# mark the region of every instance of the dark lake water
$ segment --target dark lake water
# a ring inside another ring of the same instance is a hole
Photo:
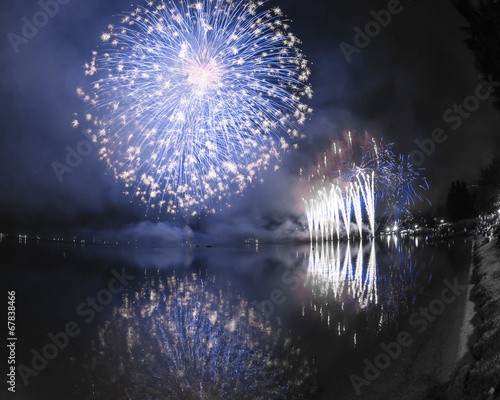
[[[44,243],[0,243],[3,293],[14,290],[16,298],[16,394],[8,398],[21,399],[319,399],[390,398],[383,390],[412,365],[417,354],[427,348],[437,334],[447,327],[438,320],[455,308],[452,291],[448,289],[449,304],[441,301],[443,291],[458,277],[460,284],[467,281],[471,246],[465,239],[427,244],[425,239],[388,237],[377,241],[305,245],[259,245],[253,242],[239,247],[139,249],[112,247],[85,247]],[[395,342],[402,331],[413,343],[392,356],[381,356],[381,345]],[[424,323],[418,309],[429,305],[434,301],[434,320]],[[378,364],[379,376],[367,378],[365,359]]]

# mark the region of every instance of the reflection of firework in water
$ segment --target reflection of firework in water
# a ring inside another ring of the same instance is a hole
[[[140,394],[142,398],[203,399],[283,399],[300,398],[310,371],[308,364],[300,355],[300,349],[294,346],[291,338],[284,337],[280,324],[264,320],[241,296],[224,289],[212,279],[193,274],[180,279],[172,276],[165,283],[159,275],[143,285],[139,292],[125,298],[122,306],[105,326],[99,329],[99,339],[95,350],[91,368],[96,392],[102,393],[113,392],[113,398],[136,398]]]
[[[275,137],[285,131],[291,140],[298,136],[294,121],[301,124],[312,110],[300,100],[305,96],[312,97],[312,90],[306,83],[310,73],[305,58],[298,48],[300,41],[292,34],[280,8],[259,12],[258,8],[266,1],[202,1],[186,0],[178,3],[171,1],[149,2],[147,8],[140,7],[122,17],[121,26],[110,28],[101,36],[107,47],[101,53],[95,52],[92,61],[86,65],[86,74],[98,77],[90,94],[78,88],[78,93],[92,106],[85,118],[91,125],[87,132],[100,147],[100,157],[109,164],[115,175],[125,182],[126,194],[134,195],[153,208],[157,206],[171,214],[181,210],[205,210],[212,213],[211,199],[219,200],[231,193],[239,193],[255,178],[259,170],[268,168],[279,155],[279,148],[286,149],[291,145],[282,136],[278,146]]]
[[[351,222],[354,218],[360,238],[363,231],[363,220],[367,223],[371,235],[375,235],[377,205],[382,204],[384,213],[397,219],[402,214],[411,215],[409,208],[415,204],[415,199],[423,200],[422,196],[418,193],[417,189],[428,190],[426,178],[421,176],[422,169],[415,169],[407,157],[402,155],[396,156],[392,150],[393,144],[385,144],[372,139],[365,148],[365,154],[361,157],[352,150],[352,135],[349,131],[346,148],[351,151],[343,151],[337,140],[328,152],[324,153],[320,161],[308,176],[308,180],[313,184],[310,197],[304,201],[309,224],[311,240],[328,240],[339,239],[342,232],[349,239],[351,232]],[[340,163],[344,164],[343,170],[338,168]],[[346,161],[346,154],[352,160]]]
[[[379,303],[378,284],[378,272],[375,243],[373,241],[365,247],[358,241],[358,248],[350,243],[318,243],[315,248],[311,248],[309,263],[305,285],[307,294],[303,301],[302,316],[310,321],[315,321],[320,327],[328,330],[336,336],[345,338],[350,346],[356,347],[358,339],[358,329],[365,330],[369,329],[376,333],[380,330],[384,321],[379,311],[381,307]]]
[[[310,251],[308,274],[306,284],[312,287],[315,299],[330,297],[330,300],[339,301],[346,301],[356,304],[355,309],[363,309],[378,303],[377,286],[377,267],[374,241],[371,243],[366,264],[364,257],[365,250],[361,244],[358,247],[356,262],[352,256],[350,242],[345,248],[344,258],[341,258],[340,243],[320,245]]]
[[[413,310],[417,294],[421,292],[430,279],[424,265],[416,266],[415,249],[407,245],[405,253],[401,248],[383,245],[387,267],[380,271],[377,262],[377,250],[379,245],[372,241],[364,247],[361,241],[356,245],[349,242],[341,243],[319,243],[310,251],[309,264],[305,285],[310,291],[303,304],[302,316],[318,318],[323,326],[336,332],[337,336],[352,335],[351,344],[356,345],[356,329],[364,330],[370,328],[376,333],[390,329],[401,315],[409,315]]]

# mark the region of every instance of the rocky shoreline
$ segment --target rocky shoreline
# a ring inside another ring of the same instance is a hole
[[[469,343],[470,352],[459,361],[449,385],[443,398],[449,400],[459,399],[476,400],[493,400],[500,399],[500,241],[497,235],[486,237],[478,235],[474,241],[471,282],[474,286],[469,297],[475,304],[476,314],[474,318],[475,332],[470,338]]]

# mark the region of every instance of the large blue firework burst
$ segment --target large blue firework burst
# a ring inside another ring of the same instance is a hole
[[[297,145],[293,140],[299,136],[297,125],[303,123],[312,110],[302,100],[312,96],[312,89],[307,83],[310,73],[307,61],[298,47],[300,41],[292,34],[280,8],[259,11],[266,1],[223,0],[150,2],[122,16],[119,26],[110,26],[101,38],[104,43],[85,67],[85,73],[94,78],[92,88],[88,93],[79,87],[78,92],[90,106],[84,118],[90,126],[85,130],[100,147],[100,156],[126,185],[125,194],[136,197],[153,208],[157,207],[169,213],[183,212],[195,214],[201,211],[214,212],[216,203],[232,194],[238,194],[259,177],[261,169],[276,168],[282,151]],[[73,124],[77,126],[81,123],[77,118]]]

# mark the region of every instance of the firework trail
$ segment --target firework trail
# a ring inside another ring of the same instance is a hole
[[[359,223],[357,223],[359,235],[359,237],[362,237],[363,227],[361,221],[362,223],[362,211],[360,191],[360,187],[356,181],[353,185],[352,183],[351,186],[350,191],[351,189],[350,195],[353,199],[352,202],[354,210],[355,220]]]
[[[363,198],[369,222],[371,232],[374,237],[375,233],[375,202],[374,179],[374,172],[370,175],[362,174],[358,174],[359,187]]]
[[[276,165],[282,151],[290,147],[299,135],[297,125],[303,123],[312,111],[301,99],[312,97],[312,89],[307,83],[310,73],[307,61],[299,49],[300,40],[289,31],[289,26],[280,8],[259,11],[265,1],[184,0],[180,1],[153,1],[124,15],[119,26],[112,26],[102,35],[103,47],[85,67],[85,74],[95,79],[89,94],[80,88],[76,91],[90,106],[84,118],[90,126],[85,130],[100,147],[100,157],[125,184],[125,194],[138,198],[150,207],[171,213],[215,212],[213,204],[232,194],[239,194],[258,177],[258,172]],[[80,126],[80,121],[76,118],[72,126]]]

